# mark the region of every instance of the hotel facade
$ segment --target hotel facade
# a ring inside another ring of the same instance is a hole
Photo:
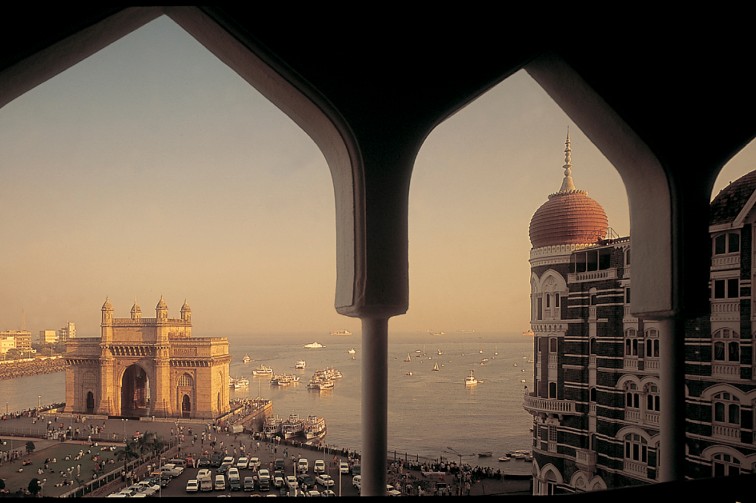
[[[533,493],[542,495],[582,492],[654,483],[662,480],[660,457],[660,339],[666,336],[661,323],[632,316],[631,237],[607,237],[610,231],[603,207],[573,185],[570,140],[566,137],[564,176],[561,188],[536,211],[530,223],[531,254],[531,327],[534,334],[534,389],[525,389],[524,408],[533,415]],[[686,478],[703,478],[753,473],[756,466],[756,446],[754,439],[756,392],[754,377],[753,303],[751,294],[756,190],[756,171],[725,187],[711,204],[710,241],[700,246],[711,246],[710,287],[711,315],[685,321]]]

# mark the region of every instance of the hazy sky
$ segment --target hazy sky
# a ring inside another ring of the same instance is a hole
[[[0,262],[0,329],[55,330],[74,320],[80,336],[99,336],[100,308],[109,295],[117,317],[128,317],[135,299],[149,318],[162,294],[175,318],[185,298],[192,308],[195,336],[288,332],[326,333],[343,327],[359,333],[360,321],[335,313],[335,224],[333,190],[327,164],[312,140],[285,115],[167,18],[158,19],[0,109],[0,199],[2,203]],[[408,314],[391,319],[389,330],[407,332],[433,330],[519,333],[529,327],[529,221],[536,209],[562,184],[565,135],[570,127],[574,184],[604,206],[610,225],[618,235],[629,235],[627,197],[618,173],[546,94],[521,71],[438,127],[420,151],[411,183],[409,232],[410,302]],[[725,168],[715,190],[756,167],[756,150],[752,145]]]

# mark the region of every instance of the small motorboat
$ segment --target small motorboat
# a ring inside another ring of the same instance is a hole
[[[500,462],[506,462],[511,461],[511,457],[507,455],[505,455],[498,458],[499,463]]]
[[[486,451],[478,453],[478,457],[491,457],[492,455],[492,451]]]

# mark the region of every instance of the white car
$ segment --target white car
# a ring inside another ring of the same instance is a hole
[[[297,480],[295,476],[293,475],[290,475],[286,476],[286,485],[287,485],[289,489],[297,489],[299,485]]]
[[[354,475],[352,479],[352,486],[358,489],[358,492],[361,488],[361,475]]]
[[[198,492],[199,490],[199,484],[198,480],[194,479],[191,479],[187,481],[186,488],[186,492],[189,493]]]
[[[335,482],[331,476],[327,474],[323,473],[319,474],[315,477],[316,484],[317,483],[327,488],[335,485]]]
[[[251,457],[249,458],[248,467],[250,469],[255,470],[261,466],[261,462],[259,458],[260,457]]]
[[[334,497],[338,495],[331,489],[326,489],[321,492],[321,496],[326,497]]]
[[[321,497],[321,495],[320,491],[313,489],[314,490],[310,490],[305,494],[309,497]]]
[[[320,459],[316,459],[313,466],[313,472],[314,474],[325,473],[326,471],[326,466],[324,460]]]
[[[280,488],[284,486],[285,484],[284,478],[280,476],[274,476],[273,483],[273,484],[276,488]]]
[[[350,468],[349,463],[345,461],[341,461],[340,463],[340,467],[339,469],[341,474],[349,474],[350,470]]]
[[[229,468],[227,474],[228,478],[235,478],[239,479],[240,477],[240,473],[238,468],[234,466]]]
[[[240,470],[243,469],[247,469],[249,464],[249,458],[244,456],[243,457],[239,457],[236,463],[236,467]]]
[[[309,470],[309,463],[308,459],[304,458],[302,458],[298,460],[297,465],[297,472],[300,473],[307,473]]]

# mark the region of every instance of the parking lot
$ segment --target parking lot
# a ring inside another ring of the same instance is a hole
[[[186,466],[179,475],[171,477],[163,476],[161,487],[155,496],[168,497],[195,497],[222,496],[232,497],[267,496],[273,495],[278,496],[357,496],[359,491],[352,485],[353,474],[340,472],[339,461],[315,456],[322,453],[302,451],[302,458],[276,456],[265,448],[247,458],[259,460],[260,466],[238,467],[238,457],[234,458],[232,463],[219,464],[217,459],[210,457],[201,461],[204,466]],[[187,492],[187,483],[191,480],[197,480],[198,472],[203,469],[208,470],[214,487],[211,491],[198,491]],[[233,472],[235,467],[238,472],[239,485],[231,485],[228,472]],[[264,477],[267,470],[270,482],[268,491],[261,488],[260,475]],[[294,471],[300,459],[307,459],[307,470]],[[215,483],[218,474],[223,478],[223,488],[216,488]],[[316,461],[323,471],[316,474]],[[158,478],[154,477],[153,482],[158,483]],[[276,466],[283,469],[276,470]]]

